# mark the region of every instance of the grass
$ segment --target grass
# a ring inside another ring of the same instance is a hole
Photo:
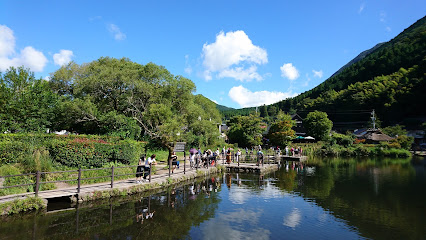
[[[17,214],[23,212],[31,211],[36,210],[43,209],[47,207],[47,205],[41,198],[35,197],[28,197],[24,199],[15,200],[13,201],[0,204],[0,215],[8,215]]]

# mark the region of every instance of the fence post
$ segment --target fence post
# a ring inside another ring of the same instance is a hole
[[[79,167],[78,172],[78,182],[77,193],[80,193],[81,181],[81,167]]]
[[[231,161],[233,164],[235,159],[234,158],[234,152],[232,150],[231,157]]]
[[[152,163],[149,163],[150,168],[149,173],[149,182],[151,182],[151,177],[152,167]]]
[[[186,174],[186,153],[184,150],[184,174]]]
[[[168,158],[169,173],[168,177],[169,176],[170,178],[171,172],[171,168],[172,168],[170,155]]]
[[[111,169],[112,174],[111,177],[111,188],[113,188],[114,178],[114,166],[112,166]]]
[[[40,171],[37,171],[36,174],[36,185],[35,194],[36,198],[38,196],[40,181]]]

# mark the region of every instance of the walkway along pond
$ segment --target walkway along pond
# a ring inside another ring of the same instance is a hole
[[[208,164],[203,167],[190,168],[185,159],[179,169],[175,169],[175,173],[171,174],[166,165],[157,165],[157,172],[154,176],[150,174],[146,182],[138,183],[134,177],[136,173],[116,174],[117,169],[127,168],[136,169],[138,166],[123,166],[110,168],[110,175],[87,178],[82,178],[82,172],[89,171],[108,170],[107,168],[87,169],[83,169],[67,171],[47,172],[40,172],[27,174],[6,176],[0,176],[2,179],[30,176],[34,176],[35,183],[7,186],[0,186],[0,189],[25,186],[34,185],[35,192],[30,192],[5,196],[0,196],[0,204],[5,202],[14,201],[18,199],[23,199],[29,196],[36,196],[45,200],[46,205],[50,199],[69,197],[74,202],[79,201],[79,202],[102,198],[106,198],[116,196],[123,196],[140,192],[155,188],[163,187],[174,183],[181,182],[219,172],[225,169],[228,171],[247,171],[259,173],[263,173],[277,169],[280,162],[275,156],[266,156],[263,162],[258,166],[252,161],[259,159],[250,159],[242,160],[237,162],[233,159],[233,163],[227,164],[224,159],[219,159]],[[56,174],[62,173],[73,173],[77,178],[54,181],[41,181],[41,175]],[[77,182],[77,186],[57,188],[53,190],[39,191],[40,185],[50,183],[57,183],[60,182]],[[91,184],[82,184],[86,180],[94,179],[96,178],[110,179],[110,181],[101,183]],[[115,180],[120,177],[123,178],[133,177],[131,179]],[[301,160],[297,156],[293,160]]]

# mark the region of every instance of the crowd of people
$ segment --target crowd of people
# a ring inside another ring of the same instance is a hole
[[[219,158],[226,160],[226,164],[234,163],[238,163],[243,159],[243,154],[240,148],[234,152],[232,148],[223,147],[221,150],[218,147],[215,152],[210,149],[203,151],[199,147],[198,150],[191,149],[189,157],[190,167],[192,169],[202,167],[208,167],[208,165],[214,166],[216,162]],[[151,165],[156,165],[157,163],[155,153],[145,160],[142,156],[139,161],[136,173],[136,179],[137,183],[143,183],[150,174],[151,169]],[[264,155],[262,151],[262,145],[257,145],[259,146],[251,147],[251,151],[247,146],[245,149],[245,154],[244,158],[255,156],[257,159],[256,165],[258,166],[263,163]],[[292,147],[286,146],[284,150],[285,152],[285,156],[303,156],[303,150],[300,146],[298,147]],[[179,167],[180,163],[177,156],[174,151],[171,156],[171,172],[173,173]],[[281,155],[281,150],[279,146],[275,147],[277,148],[271,147],[271,150],[274,150],[277,155]]]

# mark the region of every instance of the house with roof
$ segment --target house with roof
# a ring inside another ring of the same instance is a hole
[[[376,144],[381,142],[388,141],[392,140],[393,138],[382,132],[380,129],[376,128],[370,128],[368,129],[357,130],[354,132],[355,136],[359,139],[365,139],[366,144],[367,143],[371,143]]]
[[[292,114],[291,117],[294,122],[295,120],[295,127],[294,125],[292,129],[295,130],[296,134],[296,136],[300,136],[302,137],[306,136],[306,131],[303,125],[303,118],[301,117],[297,114]]]

